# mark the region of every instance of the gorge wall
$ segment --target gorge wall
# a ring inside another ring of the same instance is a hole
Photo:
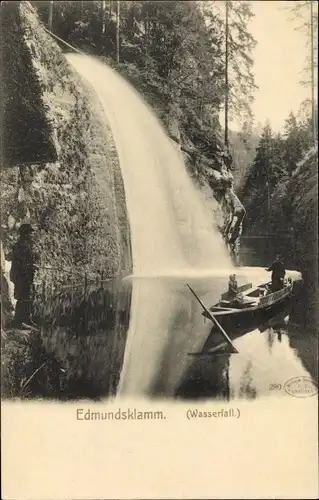
[[[6,259],[10,260],[12,247],[17,238],[19,226],[24,222],[31,222],[35,227],[36,250],[40,259],[34,285],[43,283],[55,285],[77,280],[85,275],[93,279],[103,271],[110,277],[132,270],[130,233],[121,171],[111,131],[105,127],[100,104],[91,89],[84,84],[69,66],[60,48],[46,31],[30,2],[3,3],[1,20],[3,77],[1,82],[2,88],[3,143],[1,163],[1,238]],[[213,195],[217,201],[218,225],[231,251],[235,254],[244,210],[233,189],[233,181],[228,161],[221,144],[216,143],[213,155],[200,145],[205,143],[204,130],[197,130],[198,141],[188,131],[198,125],[193,120],[191,124],[178,112],[166,109],[163,105],[159,114],[171,138],[184,153],[187,167],[195,180],[209,196]],[[151,103],[157,112],[155,103]]]
[[[18,236],[18,227],[24,222],[31,222],[35,228],[35,243],[39,261],[39,269],[35,278],[36,285],[42,283],[58,285],[66,282],[83,280],[84,273],[92,280],[104,270],[104,276],[114,276],[132,269],[129,228],[122,177],[113,139],[110,130],[106,128],[98,100],[94,94],[79,78],[69,66],[61,50],[46,32],[29,2],[8,3],[2,6],[2,61],[3,67],[2,92],[3,138],[1,180],[1,235],[5,256],[9,261],[12,247]]]

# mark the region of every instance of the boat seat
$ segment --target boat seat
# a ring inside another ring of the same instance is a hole
[[[256,302],[254,301],[245,300],[244,302],[239,302],[235,304],[234,303],[233,301],[229,301],[223,300],[224,301],[220,301],[219,306],[229,308],[241,309],[245,308],[250,307],[256,304]]]
[[[242,303],[237,305],[236,307],[239,309],[242,309],[249,308],[256,305],[256,302],[254,301],[246,301]]]
[[[227,300],[223,300],[219,302],[219,304],[221,307],[225,307],[230,306],[231,302],[232,301]]]

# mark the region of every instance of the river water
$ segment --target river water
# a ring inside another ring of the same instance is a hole
[[[285,313],[270,322],[233,340],[239,354],[230,354],[228,350],[213,354],[199,354],[211,330],[211,323],[202,316],[202,309],[187,287],[188,282],[206,304],[211,305],[225,288],[227,277],[215,275],[132,278],[91,287],[86,293],[85,306],[79,289],[77,299],[71,301],[64,295],[63,313],[59,313],[60,303],[55,313],[55,323],[42,329],[45,348],[56,356],[65,372],[64,379],[61,389],[61,397],[68,399],[88,398],[103,399],[116,396],[179,399],[223,399],[242,398],[251,399],[274,394],[285,398],[284,384],[293,377],[304,376],[317,380],[317,336],[294,321]],[[260,278],[260,268],[244,268],[238,274],[240,283],[251,281],[253,274]]]

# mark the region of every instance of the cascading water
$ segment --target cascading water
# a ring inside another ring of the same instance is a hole
[[[111,128],[119,157],[124,183],[131,230],[134,275],[166,275],[185,268],[206,269],[220,267],[229,268],[231,264],[227,251],[220,235],[214,227],[213,213],[205,205],[186,172],[181,153],[167,136],[158,120],[141,97],[128,82],[111,68],[91,57],[78,55],[69,55],[68,59],[79,74],[93,86],[100,100]]]
[[[130,324],[125,351],[123,367],[118,391],[119,395],[137,395],[163,394],[172,396],[190,360],[186,353],[199,350],[207,336],[209,326],[204,326],[198,306],[184,284],[197,277],[204,276],[213,271],[224,278],[220,283],[216,277],[209,287],[216,290],[216,298],[227,283],[226,278],[232,265],[220,234],[214,226],[213,211],[206,206],[186,171],[181,153],[167,136],[159,122],[142,98],[127,81],[106,65],[89,56],[69,55],[68,60],[75,69],[94,89],[100,100],[115,141],[122,171],[131,230],[134,275],[133,286]],[[148,279],[155,276],[166,279]]]

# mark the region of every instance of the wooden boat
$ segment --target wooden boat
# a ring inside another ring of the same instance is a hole
[[[223,294],[220,301],[208,309],[203,311],[203,316],[212,320],[210,312],[217,321],[229,334],[234,330],[257,327],[278,314],[285,309],[291,300],[294,294],[294,284],[289,278],[285,283],[283,288],[277,291],[271,293],[271,283],[267,283],[261,284],[253,288],[251,283],[238,288],[242,296],[242,300],[238,301],[234,301],[228,300],[228,293]]]
[[[232,342],[250,332],[257,330],[261,333],[270,328],[275,328],[280,326],[282,328],[286,326],[286,319],[289,318],[289,314],[291,309],[291,305],[287,305],[281,312],[265,322],[261,324],[258,322],[252,323],[248,326],[237,326],[227,332]],[[214,324],[200,352],[191,353],[195,355],[209,355],[222,352],[225,348],[224,352],[229,354],[229,343]]]
[[[292,299],[299,291],[299,286],[303,280],[293,282],[289,277],[285,282],[283,288],[275,292],[271,292],[271,283],[264,283],[254,287],[249,283],[238,288],[242,299],[235,302],[228,300],[228,293],[223,294],[220,301],[208,309],[191,287],[187,285],[190,290],[201,305],[203,309],[202,315],[213,322],[213,326],[204,346],[201,352],[195,353],[188,353],[194,355],[211,353],[215,352],[223,345],[229,345],[234,353],[238,352],[232,341],[238,337],[263,325],[272,318],[285,311],[287,312],[292,305]]]

